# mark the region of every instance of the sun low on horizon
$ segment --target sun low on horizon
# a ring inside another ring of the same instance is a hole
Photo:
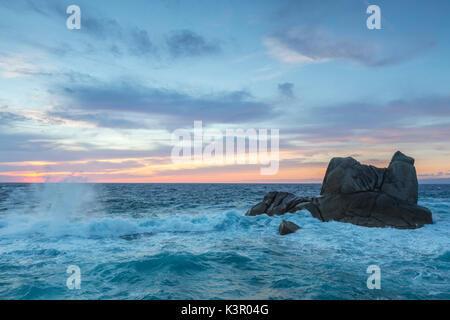
[[[316,299],[336,316],[341,300],[380,303],[405,300],[425,302],[450,300],[450,33],[450,0],[128,0],[0,0],[0,299],[13,307],[14,314],[22,310],[8,301],[45,300],[41,314],[48,313],[49,303],[76,302],[75,311],[81,312],[85,300],[91,309],[100,301],[133,301],[133,312],[141,306],[145,315],[163,314],[166,319],[286,319],[309,306],[317,313]],[[115,302],[97,305],[105,311],[130,311]],[[347,301],[341,310],[348,317]],[[412,303],[407,310],[416,313]]]

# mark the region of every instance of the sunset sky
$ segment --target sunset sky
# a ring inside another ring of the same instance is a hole
[[[450,2],[446,0],[426,1],[344,1],[258,0],[252,1],[210,0],[110,1],[52,0],[43,1],[0,0],[0,182],[321,182],[329,160],[335,156],[352,156],[364,163],[386,167],[396,149],[415,158],[419,179],[423,182],[450,182]],[[205,128],[280,129],[280,170],[275,176],[260,175],[260,165],[173,164],[171,158],[171,132],[181,128],[193,129],[194,120],[201,120]],[[368,30],[366,9],[372,3],[381,7],[382,30]],[[66,8],[73,4],[79,5],[82,14],[80,30],[68,30]]]

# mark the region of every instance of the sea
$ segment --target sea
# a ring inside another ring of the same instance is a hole
[[[22,184],[0,184],[0,299],[256,299],[450,299],[450,185],[419,185],[419,204],[432,210],[434,223],[415,230],[400,230],[392,228],[367,228],[346,223],[318,221],[305,210],[272,218],[266,215],[247,217],[244,213],[270,191],[286,191],[305,196],[320,194],[320,184],[78,184],[74,183]],[[294,222],[301,227],[297,232],[284,236],[278,235],[278,227],[282,219]],[[377,271],[378,287],[373,288],[373,265]]]

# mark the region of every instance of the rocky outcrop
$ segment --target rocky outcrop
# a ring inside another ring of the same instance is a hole
[[[421,227],[425,224],[432,224],[432,214],[427,208],[417,205],[418,195],[418,185],[416,171],[414,167],[414,159],[405,155],[398,151],[393,156],[388,168],[378,168],[368,165],[364,165],[352,158],[333,158],[329,164],[323,182],[320,196],[311,198],[298,196],[285,192],[271,192],[265,195],[263,201],[251,208],[246,214],[250,216],[265,213],[269,215],[281,215],[287,212],[294,212],[299,210],[306,209],[315,217],[323,221],[333,221],[347,222],[368,227],[393,227],[401,229],[412,229]]]
[[[385,169],[380,169],[373,166],[363,165],[351,157],[346,158],[333,158],[329,164],[322,184],[321,195],[328,194],[349,194],[358,192],[373,191],[379,191],[383,183]]]
[[[312,199],[307,197],[298,197],[291,193],[285,192],[269,192],[264,196],[263,201],[257,204],[249,210],[246,214],[248,216],[253,216],[265,213],[270,216],[277,215],[281,215],[287,212],[293,212],[304,209],[304,206],[312,201]]]
[[[300,227],[294,223],[283,219],[280,225],[278,230],[280,234],[281,235],[285,235],[296,232],[296,231],[300,229]]]
[[[313,216],[323,221],[332,221],[349,222],[357,225],[371,227],[384,227],[388,226],[403,229],[413,229],[432,223],[431,213],[427,208],[405,202],[383,193],[371,191],[351,194],[335,195],[331,195],[315,198],[311,205],[307,207]]]
[[[404,201],[411,204],[417,204],[418,200],[418,183],[416,171],[414,165],[414,159],[405,155],[398,151],[394,155],[387,169],[385,170],[384,179],[381,190],[382,192]]]

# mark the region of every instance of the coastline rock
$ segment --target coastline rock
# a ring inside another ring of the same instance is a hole
[[[260,214],[281,215],[287,212],[293,213],[299,210],[306,209],[316,218],[322,221],[334,221],[345,222],[368,227],[392,227],[402,229],[412,229],[419,228],[426,224],[433,224],[431,211],[424,207],[417,205],[418,197],[418,185],[416,171],[414,165],[414,159],[397,150],[387,168],[377,168],[373,166],[361,164],[353,158],[333,158],[330,162],[323,181],[320,196],[311,198],[305,197],[300,197],[288,192],[270,192],[264,196],[264,200],[251,208],[245,215],[252,216]]]
[[[414,159],[406,156],[399,151],[397,151],[393,157],[385,173],[384,182],[382,186],[381,191],[394,197],[412,204],[417,204],[418,200],[418,183],[416,171],[414,165]]]
[[[350,157],[346,158],[333,158],[329,164],[322,184],[321,195],[326,194],[349,194],[359,192],[380,190],[383,180],[385,169],[380,169],[373,166],[363,165],[356,160]]]
[[[389,226],[401,229],[413,229],[421,227],[425,224],[432,224],[432,214],[427,208],[405,202],[383,193],[377,192],[363,192],[359,193],[342,195],[329,195],[322,197],[316,198],[308,208],[313,216],[323,221],[330,221],[349,222],[357,225],[369,227],[385,227]]]
[[[305,204],[309,203],[312,199],[308,197],[298,197],[291,193],[287,192],[269,192],[264,196],[263,201],[257,204],[247,211],[246,216],[253,216],[261,214],[266,214],[270,216],[277,215],[281,215],[287,212],[294,212],[303,209]]]
[[[300,227],[294,223],[283,219],[280,225],[278,230],[280,234],[281,235],[285,235],[296,232],[296,231],[300,229]]]
[[[149,232],[146,232],[142,233],[137,233],[121,235],[120,238],[126,240],[130,241],[133,240],[139,239],[145,237],[153,236],[153,233]]]

